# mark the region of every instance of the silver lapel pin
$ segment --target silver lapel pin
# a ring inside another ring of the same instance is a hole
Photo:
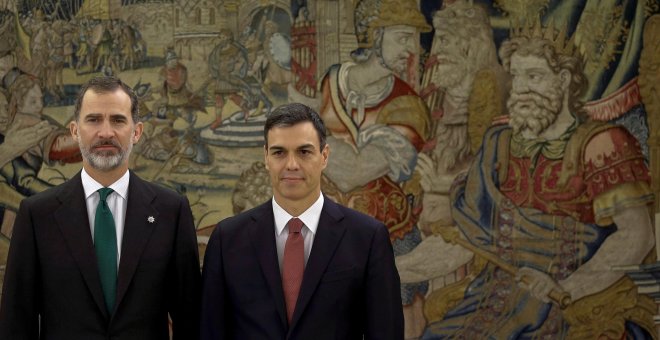
[[[155,222],[155,218],[153,216],[149,216],[147,219],[149,223],[153,223]]]

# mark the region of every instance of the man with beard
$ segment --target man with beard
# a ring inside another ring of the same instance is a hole
[[[460,232],[452,238],[450,227],[440,228],[448,239],[464,245],[488,260],[475,270],[462,298],[444,315],[444,319],[430,325],[423,337],[427,339],[456,338],[492,338],[496,339],[541,338],[565,339],[582,338],[650,338],[654,331],[652,316],[658,310],[651,299],[638,293],[632,282],[620,271],[612,271],[612,266],[643,263],[653,247],[653,231],[646,206],[654,200],[649,187],[650,178],[638,141],[624,129],[607,123],[587,121],[579,99],[587,87],[581,59],[571,42],[565,45],[562,32],[558,38],[545,33],[532,32],[523,29],[501,45],[500,54],[504,66],[512,77],[511,96],[507,103],[510,117],[508,126],[494,126],[486,132],[481,150],[466,176],[457,181],[451,191],[452,215]],[[444,253],[450,258],[458,254]]]
[[[432,148],[418,154],[415,171],[421,175],[421,184],[424,191],[422,198],[423,209],[419,217],[418,227],[427,235],[414,250],[397,257],[397,266],[403,283],[433,282],[432,289],[424,298],[424,317],[419,319],[419,337],[428,323],[437,321],[445,303],[448,291],[452,288],[436,282],[444,282],[444,278],[453,276],[445,270],[452,262],[463,263],[473,255],[467,251],[462,257],[447,258],[443,256],[446,247],[456,247],[443,241],[441,236],[432,233],[432,225],[451,225],[453,221],[451,216],[449,190],[454,178],[467,170],[484,133],[493,117],[504,114],[507,74],[499,63],[488,14],[482,6],[463,0],[445,4],[443,9],[433,13],[434,39],[430,54],[425,66],[423,97],[433,114],[434,124],[433,137],[429,143]]]
[[[434,42],[425,69],[425,99],[431,110],[439,116],[434,135],[436,144],[430,155],[437,168],[437,176],[453,176],[462,171],[469,165],[474,149],[478,148],[485,128],[471,125],[468,133],[468,122],[472,125],[481,121],[489,123],[494,116],[501,115],[505,108],[504,101],[508,77],[498,61],[496,48],[488,14],[482,6],[463,0],[449,4],[433,14]],[[448,191],[448,186],[444,188],[433,188],[437,191]]]
[[[419,31],[425,32],[431,29],[417,6],[417,2],[412,0],[400,1],[388,0],[382,1],[364,0],[357,3],[355,13],[355,22],[358,47],[351,55],[354,61],[332,66],[321,81],[322,103],[319,112],[329,131],[328,142],[334,154],[325,171],[324,192],[336,201],[374,217],[383,222],[388,227],[395,254],[399,255],[410,251],[421,239],[416,224],[420,206],[415,193],[404,191],[404,183],[412,178],[417,158],[417,153],[421,150],[430,134],[430,119],[427,107],[411,86],[401,79],[418,49],[416,41]],[[406,321],[406,337],[418,336],[419,331],[409,327],[419,322],[412,322],[415,301],[421,301],[420,297],[425,295],[428,284],[425,282],[401,287]]]
[[[142,134],[142,123],[138,121],[138,100],[132,89],[115,77],[101,77],[92,79],[82,87],[75,104],[75,119],[70,126],[71,135],[78,141],[83,158],[83,169],[69,181],[23,200],[18,212],[9,253],[0,312],[0,339],[169,339],[168,316],[172,319],[174,338],[196,338],[198,329],[200,271],[192,214],[186,198],[162,187],[144,181],[128,170],[128,156]]]

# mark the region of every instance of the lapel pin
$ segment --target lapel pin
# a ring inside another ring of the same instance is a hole
[[[149,216],[147,219],[149,223],[153,223],[155,222],[155,218],[153,216]]]

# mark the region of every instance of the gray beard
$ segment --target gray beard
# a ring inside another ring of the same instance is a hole
[[[405,74],[405,66],[403,69],[399,69],[394,65],[389,65],[385,60],[381,53],[377,53],[377,55],[380,65],[385,68],[391,71],[396,75],[400,77]]]
[[[405,74],[406,68],[407,67],[403,66],[403,69],[398,69],[395,65],[391,65],[387,63],[383,55],[382,54],[382,48],[381,46],[377,46],[373,51],[375,54],[377,58],[380,65],[384,68],[389,70],[393,72],[396,76],[401,77]]]
[[[556,121],[562,105],[563,95],[558,91],[551,91],[547,96],[534,92],[518,93],[512,92],[507,102],[507,107],[510,115],[509,124],[512,128],[515,135],[528,131],[534,136],[538,136]]]
[[[444,89],[448,89],[457,85],[460,84],[467,75],[468,71],[463,65],[457,64],[447,64],[440,67],[432,79],[435,84]]]
[[[125,150],[116,142],[112,141],[113,145],[117,146],[120,151],[115,154],[109,154],[106,152],[94,152],[90,150],[95,146],[99,144],[98,143],[89,147],[84,146],[79,139],[79,146],[83,158],[95,169],[101,171],[110,171],[120,166],[125,161],[132,150],[133,144],[130,142]]]
[[[462,164],[468,160],[471,155],[470,144],[468,139],[467,124],[463,124],[449,125],[439,124],[436,130],[436,137],[437,143],[433,152],[433,156],[435,157],[438,167],[446,173],[454,171],[456,166]]]

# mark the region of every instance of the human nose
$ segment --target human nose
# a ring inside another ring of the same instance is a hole
[[[405,44],[405,49],[408,55],[413,54],[415,53],[416,45],[414,40],[412,39],[408,39]]]
[[[291,153],[293,154],[289,154],[287,158],[286,163],[287,170],[294,170],[298,169],[299,166],[298,161],[296,158],[295,154]]]
[[[521,93],[526,91],[528,87],[528,85],[526,81],[524,81],[518,77],[513,77],[512,82],[512,91],[517,93]]]
[[[110,138],[114,136],[114,130],[112,126],[108,120],[104,120],[100,127],[99,132],[99,137],[104,138]]]

